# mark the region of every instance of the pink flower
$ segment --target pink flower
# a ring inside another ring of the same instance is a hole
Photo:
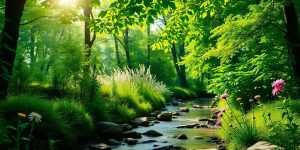
[[[261,95],[257,95],[253,97],[255,98],[254,99],[258,100],[259,99],[261,98]]]
[[[225,93],[221,95],[220,98],[221,99],[225,99],[229,97],[229,94],[227,93]]]
[[[219,120],[216,124],[216,126],[222,126],[222,122],[220,121]]]
[[[226,108],[222,108],[220,111],[221,113],[222,111],[222,113],[226,111]]]
[[[217,116],[218,118],[222,118],[223,114],[224,113],[220,111]]]
[[[272,93],[274,96],[277,95],[284,90],[284,88],[285,84],[286,84],[284,80],[280,79],[278,80],[277,80],[272,83],[272,87],[274,88],[272,91]]]

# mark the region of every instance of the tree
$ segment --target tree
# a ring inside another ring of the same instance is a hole
[[[7,92],[11,74],[12,74],[12,70],[14,65],[15,56],[16,56],[17,43],[19,36],[19,30],[20,22],[26,0],[6,0],[5,7],[5,19],[4,26],[2,32],[1,42],[0,57],[0,86],[1,84],[0,91],[0,99],[5,99],[7,95]]]

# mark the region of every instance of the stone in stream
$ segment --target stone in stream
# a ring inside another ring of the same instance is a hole
[[[123,129],[123,131],[129,131],[133,129],[133,127],[131,125],[127,124],[121,124],[121,125]]]
[[[157,142],[156,140],[148,140],[139,142],[141,144],[147,144]]]
[[[151,137],[156,137],[164,135],[154,130],[149,130],[143,133],[141,134]]]
[[[214,115],[211,115],[211,119],[218,119],[218,116],[216,114],[212,114]]]
[[[248,148],[246,149],[249,150],[283,150],[283,148],[279,147],[276,145],[272,145],[271,143],[264,141],[260,141],[256,143]]]
[[[198,121],[208,121],[209,119],[205,117],[201,117],[203,118],[197,118]]]
[[[141,133],[139,133],[135,131],[127,131],[123,133],[123,137],[132,138],[138,139],[142,138]]]
[[[158,148],[154,148],[153,150],[186,150],[186,148],[178,146],[170,145],[168,146],[166,146]]]
[[[117,139],[121,139],[122,137],[123,131],[123,127],[118,124],[110,122],[97,122],[95,126],[96,132],[99,136],[105,139],[110,139],[112,138]]]
[[[216,125],[217,120],[215,119],[209,119],[206,124],[208,125],[212,125],[212,126]]]
[[[226,147],[223,145],[218,145],[217,148],[217,150],[226,150]]]
[[[195,128],[209,128],[207,124],[200,124]]]
[[[172,114],[172,116],[180,116],[180,113],[178,112],[171,112]]]
[[[181,134],[177,136],[177,139],[184,140],[188,139],[188,138],[185,134]]]
[[[149,126],[149,121],[148,117],[138,117],[140,118],[136,118],[133,122],[136,126]]]
[[[126,141],[125,142],[129,145],[134,145],[138,143],[138,140],[133,138],[128,138],[124,140]]]
[[[156,120],[152,122],[155,124],[157,124],[161,122],[157,120]]]
[[[105,141],[106,144],[112,146],[116,146],[121,145],[121,142],[118,141],[114,139],[108,139],[110,140]]]
[[[195,124],[181,125],[175,127],[177,128],[194,128],[198,126],[199,124],[196,123]]]
[[[161,121],[172,121],[172,113],[166,112],[165,113],[159,114],[157,117],[158,120]]]
[[[193,108],[203,108],[205,107],[195,104],[194,103]]]
[[[187,107],[183,107],[179,109],[181,113],[182,112],[189,112],[189,108]]]
[[[88,145],[88,150],[111,150],[111,149],[107,144],[101,143],[99,144],[94,144]]]

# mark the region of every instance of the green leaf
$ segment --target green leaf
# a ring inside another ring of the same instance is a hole
[[[282,115],[282,120],[287,114],[287,112],[283,112]]]
[[[6,127],[6,128],[12,130],[17,131],[17,129],[13,126],[9,125],[7,126]]]
[[[101,11],[98,16],[100,17],[104,17],[107,13],[107,11]]]
[[[25,137],[21,137],[21,140],[26,141],[32,141],[30,139]]]

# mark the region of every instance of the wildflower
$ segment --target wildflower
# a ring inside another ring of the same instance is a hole
[[[254,96],[254,99],[259,100],[261,97],[261,95],[258,95]]]
[[[31,112],[29,115],[29,117],[28,117],[31,122],[33,122],[37,123],[41,122],[42,116],[39,114],[35,112]]]
[[[225,93],[221,95],[220,98],[221,99],[225,99],[229,97],[229,94],[227,93]]]
[[[22,113],[19,112],[18,115],[18,117],[23,118],[27,117],[26,116],[26,114]]]
[[[239,96],[236,100],[237,102],[241,102],[241,98]]]
[[[217,116],[218,118],[222,118],[223,114],[221,111],[220,111]]]
[[[222,126],[222,122],[220,121],[219,120],[216,124],[216,126]]]
[[[285,84],[286,84],[284,80],[280,79],[278,80],[277,80],[272,83],[272,87],[274,88],[272,91],[272,93],[274,96],[277,95],[284,90],[284,88]]]
[[[255,101],[253,99],[249,99],[250,104],[251,103]]]
[[[226,111],[226,108],[222,108],[220,111],[221,113],[222,111],[222,113]]]

